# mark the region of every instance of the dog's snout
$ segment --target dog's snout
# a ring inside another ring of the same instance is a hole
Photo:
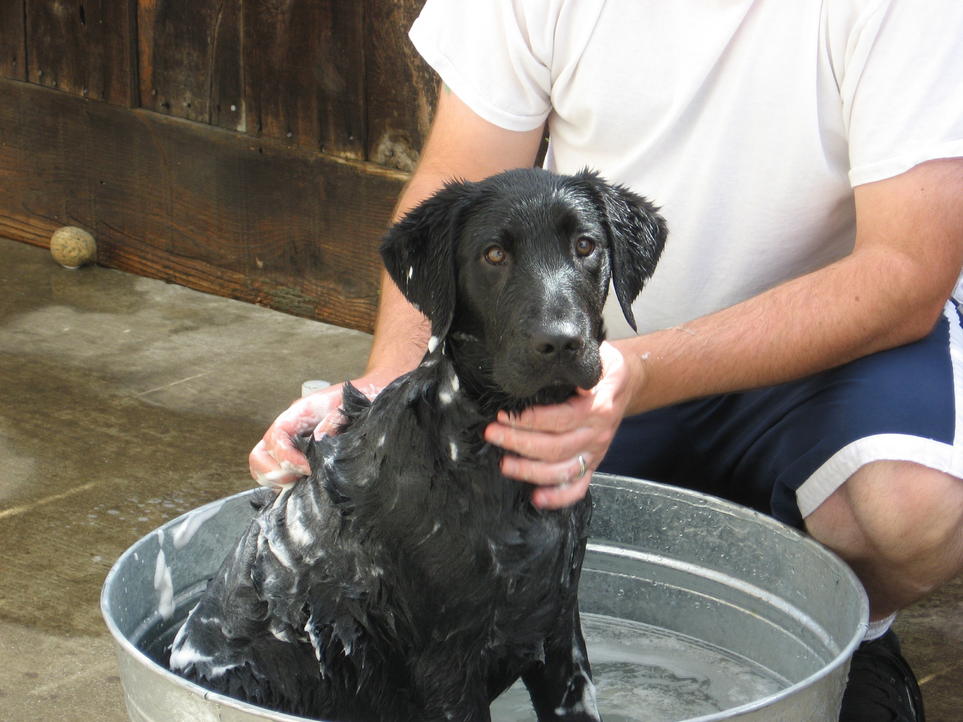
[[[573,325],[559,325],[552,328],[545,329],[535,334],[532,340],[533,348],[538,355],[546,360],[550,359],[576,356],[582,349],[585,343],[584,339]]]

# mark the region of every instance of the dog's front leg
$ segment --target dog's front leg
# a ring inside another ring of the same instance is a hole
[[[597,709],[596,697],[576,603],[570,614],[564,615],[557,628],[546,642],[544,663],[535,666],[523,674],[522,678],[530,694],[539,722],[562,720],[569,722],[597,722],[601,719]]]

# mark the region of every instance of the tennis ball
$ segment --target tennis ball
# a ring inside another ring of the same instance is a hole
[[[84,229],[72,226],[66,226],[57,229],[51,236],[50,251],[54,260],[65,268],[73,270],[94,261],[96,257],[96,243],[92,235]]]

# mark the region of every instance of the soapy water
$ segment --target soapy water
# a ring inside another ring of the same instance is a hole
[[[789,686],[789,682],[755,662],[699,640],[645,624],[601,615],[583,613],[581,617],[601,715],[608,722],[668,722],[689,719],[720,712],[772,695]],[[171,641],[200,594],[200,589],[188,599],[181,595],[176,612],[166,620],[154,616],[153,624],[131,640],[146,654],[166,668]],[[536,719],[527,692],[519,681],[492,703],[491,712],[494,722],[528,722]]]
[[[755,662],[699,640],[638,622],[601,615],[582,613],[581,618],[601,716],[607,722],[669,722],[688,719],[720,712],[772,695],[789,686],[789,682]],[[526,690],[519,681],[495,701],[491,707],[492,719],[498,722],[528,722],[536,719]]]

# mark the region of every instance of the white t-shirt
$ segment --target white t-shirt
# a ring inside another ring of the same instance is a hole
[[[659,204],[669,226],[669,241],[656,273],[634,305],[640,333],[675,325],[744,300],[778,283],[837,260],[852,251],[855,223],[852,186],[894,176],[927,159],[963,156],[963,0],[429,0],[409,34],[413,44],[454,93],[484,119],[510,130],[531,130],[548,121],[551,144],[546,166],[568,174],[588,166]],[[632,333],[611,298],[605,316],[611,338]]]

